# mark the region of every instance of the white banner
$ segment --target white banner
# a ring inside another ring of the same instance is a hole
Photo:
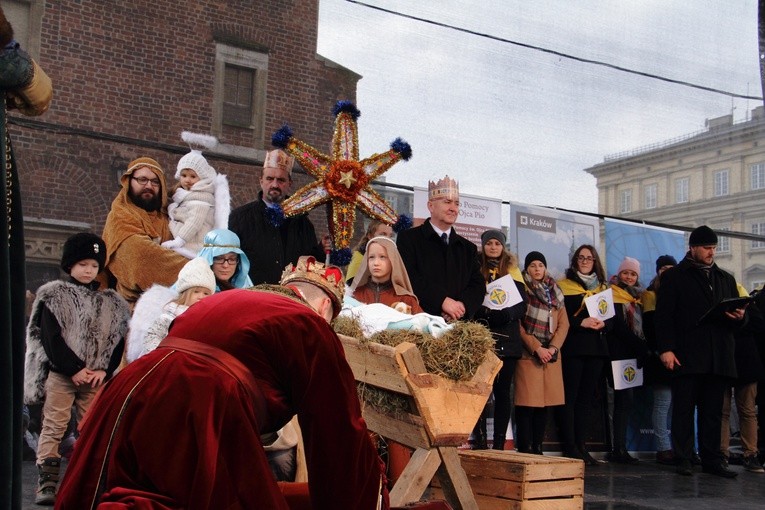
[[[501,200],[460,193],[459,198],[460,202],[459,215],[457,221],[453,226],[457,233],[477,245],[480,252],[481,246],[480,237],[483,232],[489,229],[502,229],[502,205]],[[427,207],[428,193],[426,188],[414,187],[414,200],[413,207],[414,225],[416,226],[424,222],[430,215]]]

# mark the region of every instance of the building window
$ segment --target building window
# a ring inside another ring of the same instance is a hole
[[[714,173],[714,196],[716,197],[727,196],[729,193],[729,170],[722,170]]]
[[[644,187],[644,205],[645,209],[652,209],[657,207],[658,184],[651,184]]]
[[[731,249],[730,248],[730,238],[726,236],[718,236],[717,253],[730,253]],[[731,227],[715,227],[714,230],[718,231],[729,231]]]
[[[675,203],[689,203],[689,179],[690,178],[686,177],[675,179]]]
[[[755,235],[765,236],[765,223],[754,223],[751,227],[751,233]],[[754,240],[752,243],[752,248],[765,248],[765,241],[758,240]]]
[[[620,196],[620,213],[628,213],[632,211],[632,189],[622,190]]]
[[[268,60],[267,53],[216,43],[215,84],[212,133],[220,137],[225,126],[252,130],[253,147],[262,149],[265,126],[265,108]]]
[[[751,190],[765,189],[765,163],[757,163],[750,166],[751,177]]]
[[[249,128],[252,122],[253,101],[254,97],[253,93],[256,74],[255,70],[227,64],[225,64],[224,89],[224,93],[222,123],[228,125]]]

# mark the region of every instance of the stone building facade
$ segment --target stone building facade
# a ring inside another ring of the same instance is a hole
[[[217,135],[221,146],[205,155],[218,172],[228,175],[232,196],[232,209],[253,199],[259,190],[258,179],[265,151],[271,148],[271,134],[287,122],[300,139],[329,152],[333,129],[332,107],[340,98],[355,101],[359,75],[317,55],[318,0],[197,1],[139,0],[6,0],[2,4],[15,29],[18,41],[36,58],[54,82],[54,99],[50,110],[39,119],[12,115],[9,128],[19,163],[26,230],[29,289],[56,276],[62,241],[77,230],[101,233],[111,202],[119,189],[118,178],[130,160],[140,156],[154,157],[165,169],[172,186],[177,159],[189,150],[179,137],[183,130]],[[325,210],[321,207],[311,214],[319,235],[327,231]],[[314,178],[295,171],[293,191]]]
[[[749,120],[734,124],[732,114],[706,121],[706,130],[624,153],[606,157],[604,162],[585,169],[597,179],[599,212],[606,215],[643,220],[690,228],[705,224],[719,232],[727,230],[742,233],[751,237],[720,236],[716,259],[719,266],[733,273],[738,281],[750,291],[765,284],[765,109],[761,106],[754,109]]]

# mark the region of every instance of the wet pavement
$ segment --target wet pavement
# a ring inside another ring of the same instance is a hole
[[[698,467],[692,477],[676,475],[673,467],[660,465],[644,458],[640,463],[633,465],[609,464],[586,468],[584,510],[680,510],[690,509],[694,510],[721,509],[729,510],[765,508],[765,474],[748,473],[740,466],[734,465],[730,468],[740,474],[736,479],[729,480],[702,473]],[[34,491],[36,480],[36,469],[33,461],[24,461],[23,468],[24,498],[21,510],[29,510],[43,508],[34,504]]]

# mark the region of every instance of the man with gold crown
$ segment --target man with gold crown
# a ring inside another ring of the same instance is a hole
[[[273,284],[277,283],[282,270],[288,264],[295,264],[300,256],[313,256],[319,259],[324,258],[324,250],[330,248],[331,244],[328,236],[322,239],[322,243],[317,242],[315,228],[306,213],[286,218],[280,206],[288,196],[292,183],[292,170],[295,158],[282,150],[276,149],[266,153],[260,180],[261,189],[256,200],[235,209],[229,216],[229,228],[238,235],[241,241],[241,248],[251,262],[249,276],[254,284],[268,283]]]
[[[388,508],[381,461],[362,417],[354,379],[339,340],[328,324],[340,311],[344,289],[343,273],[336,266],[325,266],[311,257],[302,257],[283,272],[282,286],[230,290],[204,299],[177,318],[159,348],[131,364],[106,385],[86,419],[56,502],[62,508],[93,508],[104,503],[123,508],[246,508],[287,509],[296,506],[271,476],[260,436],[278,430],[297,414],[305,444],[310,509],[365,509]]]
[[[479,308],[483,300],[485,292],[485,282],[480,272],[476,245],[458,234],[452,227],[459,215],[459,189],[457,181],[447,176],[435,183],[429,181],[427,206],[431,216],[421,225],[398,234],[397,245],[411,281],[413,289],[423,309],[430,314],[443,316],[447,321],[470,320]]]

